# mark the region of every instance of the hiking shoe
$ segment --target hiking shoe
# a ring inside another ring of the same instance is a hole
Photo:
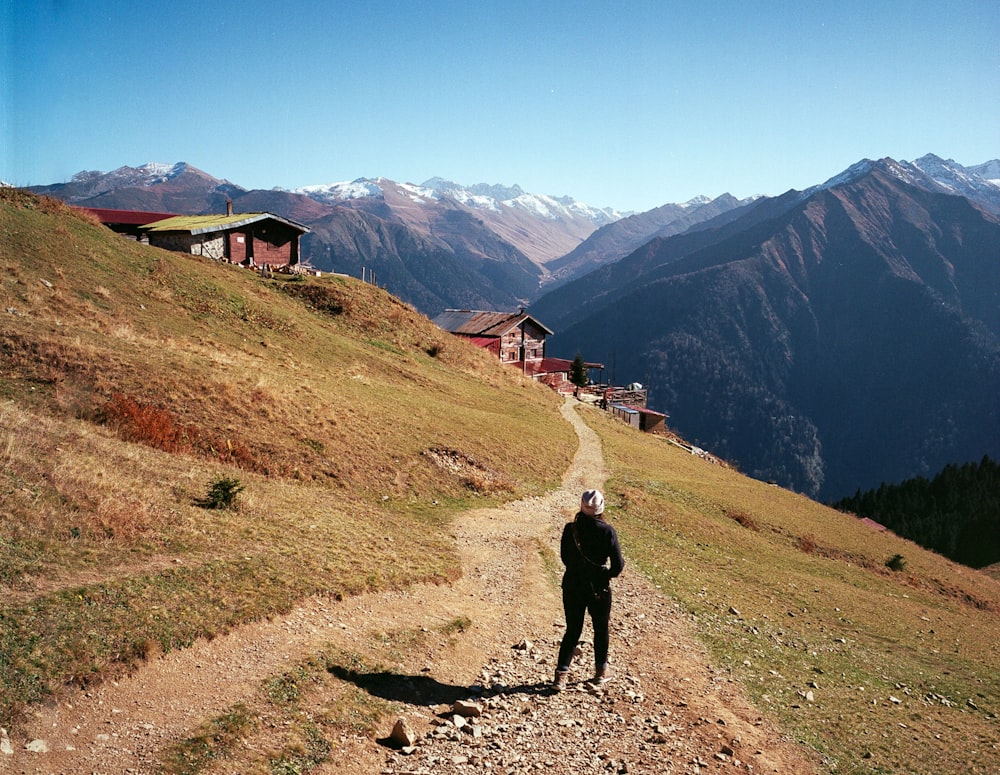
[[[594,677],[591,679],[590,683],[596,686],[601,686],[607,683],[611,680],[610,672],[607,666],[603,666],[595,671]]]
[[[557,670],[555,674],[555,678],[552,685],[552,689],[557,692],[563,691],[567,686],[569,678],[569,670]]]

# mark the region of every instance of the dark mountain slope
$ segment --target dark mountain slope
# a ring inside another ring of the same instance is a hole
[[[312,224],[312,231],[303,238],[303,251],[311,256],[311,262],[318,268],[357,276],[374,271],[375,281],[426,314],[440,312],[447,308],[512,308],[522,302],[506,288],[522,288],[531,282],[531,277],[505,264],[460,256],[444,242],[431,239],[401,224],[385,220],[366,211],[338,208],[334,213]],[[504,277],[505,271],[518,276]]]
[[[546,289],[550,290],[606,264],[619,260],[656,237],[666,237],[681,233],[744,205],[748,200],[738,200],[728,193],[709,201],[693,202],[685,204],[667,204],[649,211],[632,215],[601,227],[573,250],[564,256],[545,265],[552,275],[546,282]]]
[[[834,508],[873,520],[887,527],[897,534],[958,562],[979,569],[1000,561],[1000,465],[985,455],[981,461],[948,466],[931,479],[920,477],[862,492],[832,504]]]
[[[801,202],[803,195],[799,192],[791,191],[779,197],[762,199],[716,217],[680,235],[652,240],[618,262],[608,264],[544,295],[532,305],[532,312],[547,324],[554,323],[561,329],[586,317],[596,308],[617,303],[622,297],[647,285],[655,272],[693,255],[695,262],[715,260],[712,253],[702,256],[703,251],[722,245],[718,252],[724,256],[733,255],[751,249],[763,241],[770,232],[770,222],[786,213]]]
[[[332,214],[336,206],[320,202],[303,195],[281,190],[265,190],[255,189],[241,193],[234,198],[234,209],[238,212],[271,212],[304,224],[311,224]]]
[[[241,211],[268,211],[286,215],[310,225],[311,231],[303,240],[303,254],[315,268],[358,276],[374,272],[378,283],[431,317],[449,307],[482,307],[515,308],[536,294],[541,270],[535,263],[464,208],[446,202],[433,210],[412,209],[406,218],[399,215],[403,205],[396,201],[392,207],[383,200],[365,200],[361,207],[324,203],[298,193],[279,191],[249,191],[235,200],[234,206]]]
[[[653,407],[671,412],[671,423],[685,436],[738,463],[746,471],[811,494],[837,495],[998,452],[1000,435],[1000,223],[962,198],[931,193],[909,185],[878,168],[831,188],[750,209],[748,219],[713,231],[654,242],[620,262],[542,299],[531,311],[558,333],[551,341],[554,354],[614,360],[619,375],[648,383]],[[563,296],[574,291],[579,304]]]

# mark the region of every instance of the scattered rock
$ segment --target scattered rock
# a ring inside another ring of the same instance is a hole
[[[465,700],[458,700],[453,704],[452,709],[454,713],[465,718],[475,718],[481,716],[483,711],[482,705],[476,702]]]
[[[49,753],[49,748],[46,742],[40,739],[36,739],[29,742],[25,745],[25,750],[35,753]]]
[[[395,723],[389,738],[390,744],[397,748],[413,747],[416,742],[417,737],[415,732],[411,729],[406,719],[401,716]]]

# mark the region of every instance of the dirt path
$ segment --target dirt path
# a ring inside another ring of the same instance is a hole
[[[26,738],[11,741],[14,753],[0,754],[0,771],[23,773],[155,773],[161,751],[172,742],[188,736],[197,725],[254,696],[262,681],[329,645],[355,651],[380,633],[402,630],[441,632],[461,617],[472,623],[461,635],[428,639],[393,666],[397,689],[382,685],[380,694],[394,701],[419,737],[415,749],[404,754],[368,737],[345,733],[334,744],[330,760],[311,772],[345,773],[590,772],[649,773],[734,771],[808,773],[817,769],[798,748],[782,739],[731,682],[710,667],[705,653],[672,603],[629,567],[614,586],[611,660],[616,679],[603,691],[588,691],[589,643],[577,661],[575,684],[558,696],[548,690],[563,622],[557,577],[551,563],[562,524],[575,513],[580,491],[603,484],[606,477],[599,439],[580,419],[570,399],[562,411],[578,432],[580,447],[560,489],[544,497],[464,513],[453,528],[462,557],[463,577],[451,586],[418,585],[405,591],[363,596],[345,601],[312,598],[282,618],[256,624],[154,661],[125,679],[67,697],[56,706],[41,709],[28,725]],[[478,700],[485,713],[466,731],[457,730],[443,711],[459,695]],[[267,749],[267,731],[245,745]],[[222,761],[211,772],[237,772]],[[31,742],[48,750],[36,753],[25,748]],[[356,676],[344,678],[373,691]]]

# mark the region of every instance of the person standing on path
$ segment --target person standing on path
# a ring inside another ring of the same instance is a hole
[[[571,662],[583,629],[585,613],[589,611],[594,631],[594,649],[595,671],[592,683],[600,685],[610,679],[608,670],[609,628],[612,598],[609,580],[618,576],[625,567],[616,531],[604,518],[604,497],[599,490],[586,490],[582,495],[580,508],[573,521],[566,524],[563,530],[560,547],[561,558],[566,568],[562,581],[562,592],[566,626],[566,630],[560,646],[553,688],[557,691],[564,689],[568,681]]]

